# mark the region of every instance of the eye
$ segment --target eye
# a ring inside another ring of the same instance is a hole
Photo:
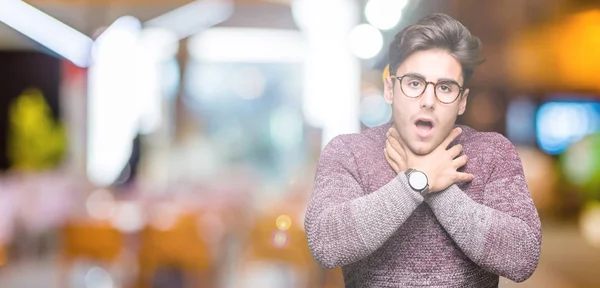
[[[456,90],[456,89],[455,85],[451,84],[447,84],[442,83],[438,84],[438,90],[443,93],[450,93]]]
[[[423,84],[420,81],[416,80],[413,80],[408,83],[411,88],[418,88]]]

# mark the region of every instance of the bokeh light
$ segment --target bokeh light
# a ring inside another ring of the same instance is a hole
[[[586,242],[592,246],[596,248],[600,248],[600,202],[591,202],[586,205],[583,209],[580,215],[580,230],[583,237]]]
[[[92,192],[88,197],[86,201],[86,209],[89,215],[93,218],[101,220],[104,219],[108,219],[114,214],[115,210],[115,203],[113,195],[109,191],[105,189],[99,189]]]
[[[290,236],[288,232],[288,231],[275,230],[271,235],[271,242],[274,247],[282,249],[283,248],[287,247],[290,241]]]
[[[380,31],[376,28],[368,24],[360,24],[352,29],[349,35],[348,40],[349,48],[354,55],[360,58],[365,59],[369,59],[375,57],[381,50],[383,43],[383,37]]]
[[[288,230],[291,226],[292,225],[292,221],[290,217],[287,215],[281,215],[277,217],[276,221],[276,225],[278,229],[284,231]]]
[[[391,106],[385,100],[382,95],[371,95],[362,99],[360,106],[360,119],[363,124],[368,127],[373,127],[385,124],[385,123],[389,122],[392,116],[392,110]]]
[[[562,168],[568,181],[580,189],[588,199],[596,199],[600,198],[600,134],[589,135],[570,146],[560,158],[562,164]]]
[[[370,24],[378,28],[383,30],[387,30],[393,28],[400,22],[403,8],[405,7],[409,0],[369,0],[365,7],[365,14],[366,18]]]
[[[115,287],[114,282],[111,276],[104,268],[98,267],[93,267],[86,273],[85,278],[85,288],[111,288]]]
[[[550,154],[560,154],[570,145],[591,133],[600,132],[600,103],[586,102],[564,102],[549,102],[542,105],[537,112],[536,125],[537,140],[541,149]]]

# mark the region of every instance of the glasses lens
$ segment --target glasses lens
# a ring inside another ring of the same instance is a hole
[[[450,103],[454,101],[458,96],[460,92],[460,88],[458,84],[454,82],[439,82],[441,83],[437,83],[435,89],[435,93],[440,102],[446,103]]]
[[[419,97],[424,91],[426,86],[426,82],[422,79],[417,77],[409,76],[405,76],[404,78],[403,76],[401,83],[401,87],[403,92],[406,96],[414,98],[415,97]]]

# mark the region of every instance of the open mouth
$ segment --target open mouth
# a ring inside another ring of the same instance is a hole
[[[415,123],[417,130],[424,136],[433,129],[434,125],[433,126],[433,121],[429,119],[419,118]]]

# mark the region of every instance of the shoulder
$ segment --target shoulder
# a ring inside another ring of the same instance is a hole
[[[467,126],[460,126],[464,131],[462,136],[465,136],[462,142],[469,146],[470,150],[476,153],[475,154],[481,156],[482,164],[495,170],[501,166],[505,168],[521,168],[522,166],[520,159],[515,146],[509,139],[502,134],[497,132],[481,132]]]
[[[350,152],[363,154],[360,152],[371,150],[374,148],[379,146],[384,147],[385,143],[385,136],[390,126],[390,124],[383,125],[365,129],[358,133],[340,134],[331,139],[324,148],[323,153],[333,152],[342,149]]]
[[[515,151],[515,147],[510,140],[500,133],[496,132],[484,132],[478,131],[468,126],[462,125],[457,125],[463,129],[463,132],[460,137],[461,137],[460,142],[464,143],[476,149],[495,154],[497,153],[501,154],[505,154],[506,152]]]

